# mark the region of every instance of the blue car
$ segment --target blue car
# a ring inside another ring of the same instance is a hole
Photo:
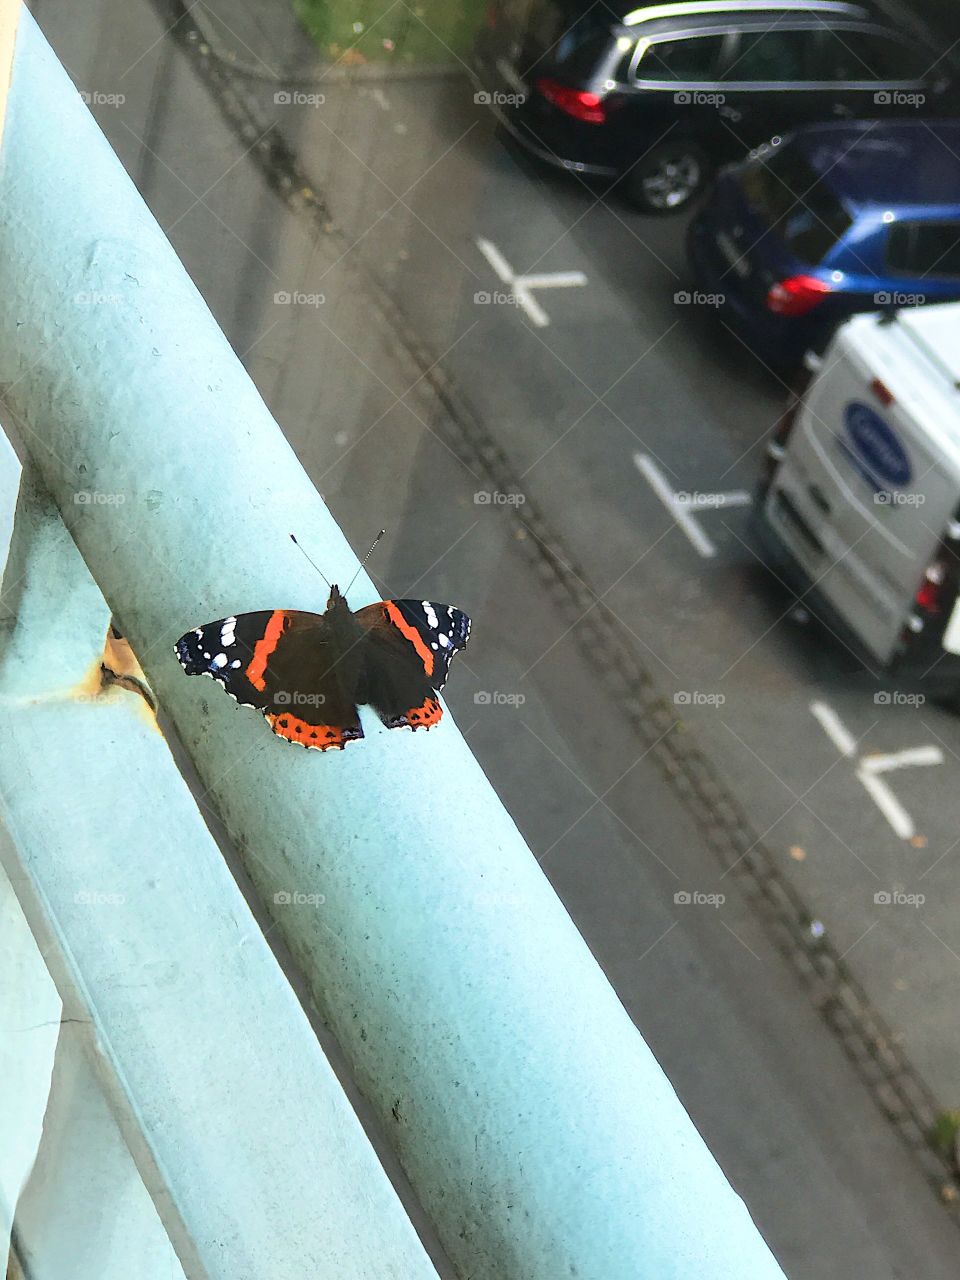
[[[692,223],[688,235],[688,256],[698,289],[719,297],[720,313],[763,362],[780,367],[794,366],[808,349],[822,350],[836,326],[853,313],[960,299],[960,120],[919,120],[828,124],[804,128],[753,151],[745,161],[722,170],[706,203]]]

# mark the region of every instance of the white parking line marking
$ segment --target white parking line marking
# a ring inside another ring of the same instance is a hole
[[[911,816],[879,774],[907,767],[934,766],[943,763],[944,757],[939,748],[931,745],[907,749],[899,752],[886,754],[876,753],[858,758],[855,774],[898,836],[905,841],[911,840],[917,832]],[[857,758],[857,742],[832,708],[821,702],[810,703],[810,710],[834,745],[845,758]]]
[[[933,766],[943,763],[943,755],[939,748],[932,746],[912,748],[900,752],[885,755],[877,754],[865,757],[860,761],[860,767],[867,772],[874,774],[892,771],[899,768],[915,766]]]
[[[636,451],[632,456],[636,466],[697,551],[703,558],[710,558],[716,555],[716,546],[690,512],[694,510],[717,510],[727,507],[738,507],[750,505],[753,499],[748,492],[741,490],[719,493],[682,493],[674,491],[667,479],[652,458]]]
[[[862,769],[857,769],[856,775],[898,836],[907,842],[915,835],[915,826],[912,818],[885,782]]]
[[[845,728],[838,716],[827,704],[820,702],[813,702],[810,707],[811,712],[842,755],[849,757],[855,756],[857,744],[855,737]]]
[[[488,240],[477,237],[476,242],[477,246],[504,285],[509,287],[527,316],[536,327],[546,327],[551,322],[548,315],[533,296],[532,289],[565,288],[587,285],[587,276],[582,272],[578,271],[517,275],[498,248]]]
[[[685,504],[678,503],[674,491],[653,460],[648,456],[635,452],[633,456],[634,463],[647,480],[654,492],[673,517],[699,554],[705,558],[716,556],[716,547],[686,508]]]

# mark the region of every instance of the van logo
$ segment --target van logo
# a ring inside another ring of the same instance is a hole
[[[844,411],[844,423],[850,444],[844,447],[859,471],[875,490],[902,488],[910,483],[913,474],[911,464],[903,446],[892,428],[868,405],[856,401],[848,403]]]

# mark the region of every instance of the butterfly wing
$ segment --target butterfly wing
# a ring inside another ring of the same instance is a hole
[[[207,675],[218,681],[239,704],[260,709],[276,735],[316,750],[342,749],[348,742],[363,737],[354,698],[338,677],[338,656],[330,627],[321,615],[293,610],[255,611],[212,622],[184,634],[174,646],[179,661],[188,675]]]
[[[440,720],[442,711],[437,695],[445,683],[454,654],[466,645],[470,630],[470,621],[467,615],[453,606],[418,600],[386,600],[360,609],[353,615],[365,632],[364,658],[357,700],[373,706],[383,723],[390,727],[429,728]]]

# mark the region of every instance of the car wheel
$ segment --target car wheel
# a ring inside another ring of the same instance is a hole
[[[709,164],[703,152],[692,142],[679,140],[662,144],[650,150],[631,169],[626,180],[627,191],[633,203],[646,212],[657,213],[673,213],[685,208],[702,189],[709,175]]]

